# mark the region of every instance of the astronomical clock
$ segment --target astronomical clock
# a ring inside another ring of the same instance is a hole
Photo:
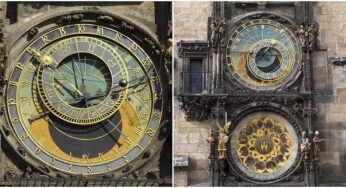
[[[236,28],[227,39],[228,40],[226,56],[227,67],[231,76],[233,77],[237,84],[250,89],[258,91],[269,91],[278,90],[289,86],[298,77],[301,72],[301,61],[302,57],[301,46],[299,39],[294,32],[281,23],[270,19],[255,19],[244,22],[241,26]]]
[[[109,176],[114,179],[118,179],[124,176],[135,179],[148,179],[148,169],[140,169],[152,160],[158,160],[157,154],[161,151],[169,129],[169,98],[168,69],[163,57],[163,47],[152,34],[120,16],[105,12],[96,7],[73,12],[49,16],[44,20],[39,20],[19,36],[8,48],[10,55],[5,75],[7,81],[3,86],[3,98],[2,102],[3,114],[1,120],[7,126],[2,128],[6,139],[15,152],[26,162],[41,174],[51,177],[74,177],[79,175],[86,178],[90,177]],[[27,172],[29,178],[31,172]]]
[[[302,73],[302,44],[296,32],[284,24],[274,19],[264,18],[250,19],[242,20],[240,25],[231,31],[227,37],[226,55],[226,69],[228,69],[227,76],[231,77],[232,82],[241,88],[249,89],[249,93],[256,92],[287,92],[287,88],[293,84]],[[253,101],[264,108],[257,110],[249,108],[248,113],[244,111],[240,113],[243,117],[238,121],[234,121],[234,127],[229,144],[230,152],[230,162],[233,166],[235,171],[239,171],[242,176],[250,181],[261,182],[269,182],[274,181],[288,174],[300,160],[298,153],[299,141],[298,136],[301,131],[296,122],[289,122],[293,118],[287,117],[290,112],[274,108],[276,102],[269,99],[262,99],[265,101]]]
[[[198,96],[188,92],[186,88],[180,96],[182,107],[188,119],[211,119],[210,148],[210,186],[243,186],[264,184],[271,185],[293,185],[297,186],[316,185],[315,176],[318,168],[307,145],[301,145],[302,141],[312,142],[314,129],[311,123],[311,118],[315,110],[314,106],[312,78],[312,65],[311,54],[314,49],[316,26],[312,20],[312,3],[291,3],[283,4],[271,2],[259,3],[241,3],[213,2],[213,14],[208,21],[208,40],[203,47],[200,41],[181,42],[181,55],[184,59],[189,58],[186,54],[190,53],[192,46],[198,46],[200,51],[205,52],[206,65],[202,70],[207,73],[202,76],[204,84],[202,89],[203,93]]]

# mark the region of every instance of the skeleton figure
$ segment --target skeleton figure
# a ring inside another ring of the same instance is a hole
[[[319,131],[315,131],[315,134],[313,138],[314,150],[314,156],[315,158],[319,158],[320,154],[320,142],[321,142],[325,139],[320,139],[319,136]]]
[[[304,157],[304,160],[307,160],[308,158],[309,153],[310,149],[310,145],[311,145],[309,142],[308,138],[306,137],[306,133],[304,130],[302,134],[303,136],[303,137],[301,141],[300,148],[302,153]]]
[[[223,159],[226,158],[226,151],[227,153],[226,143],[227,143],[229,138],[228,135],[229,132],[228,131],[231,124],[231,122],[227,122],[222,128],[219,123],[220,122],[217,122],[218,130],[219,130],[218,145],[218,155],[219,159]]]

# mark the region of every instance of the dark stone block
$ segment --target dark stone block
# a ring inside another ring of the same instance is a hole
[[[329,128],[329,122],[321,121],[317,121],[313,123],[313,126],[315,130],[328,130]]]
[[[317,122],[326,122],[326,114],[318,114],[320,113],[316,114],[315,118]]]
[[[346,103],[346,97],[344,96],[340,96],[339,99],[339,103]]]
[[[346,146],[346,140],[329,139],[326,140],[322,142],[321,143],[321,151],[338,152],[345,152]]]
[[[329,151],[329,149],[327,145],[327,141],[328,142],[326,139],[325,141],[320,143],[320,146],[321,152],[328,151]],[[313,149],[312,147],[311,149]]]
[[[327,123],[329,124],[329,130],[346,130],[346,122],[335,122],[331,121]]]
[[[316,95],[316,103],[333,103],[335,99],[333,98],[336,98],[332,95]]]
[[[334,139],[345,140],[346,138],[346,130],[327,130],[323,131],[320,131],[321,137],[323,139]]]

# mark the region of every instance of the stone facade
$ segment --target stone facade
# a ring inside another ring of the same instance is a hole
[[[314,80],[316,92],[317,114],[315,125],[320,130],[322,138],[327,139],[322,143],[321,164],[321,183],[336,182],[341,182],[345,183],[346,174],[344,168],[346,164],[343,158],[346,146],[346,120],[345,115],[346,111],[345,104],[346,91],[345,68],[341,66],[332,65],[331,58],[338,57],[342,57],[346,56],[346,46],[345,39],[346,35],[344,31],[346,19],[346,13],[343,11],[346,6],[346,2],[317,2],[314,7],[314,17],[319,25],[318,42],[320,50],[313,53],[314,61]]]
[[[326,140],[321,143],[321,168],[320,185],[330,185],[333,183],[345,183],[346,175],[346,164],[345,160],[346,144],[346,108],[344,103],[346,103],[346,67],[331,64],[331,58],[340,57],[346,57],[346,33],[344,32],[346,24],[345,2],[315,2],[313,6],[313,12],[314,20],[319,24],[318,37],[318,49],[312,53],[314,70],[313,76],[316,93],[317,114],[314,118],[313,124],[321,133],[321,137]],[[187,170],[188,181],[187,185],[193,185],[201,183],[208,185],[208,164],[207,166],[209,148],[206,141],[210,124],[210,121],[196,122],[194,121],[188,122],[184,120],[184,113],[179,109],[178,100],[175,100],[174,113],[174,143],[175,155],[185,154],[189,156],[191,164]],[[175,2],[174,5],[174,46],[181,40],[207,40],[207,22],[212,10],[212,4],[209,2]],[[175,78],[174,82],[175,96],[179,93],[181,65],[181,61],[175,51],[175,66],[174,64]],[[181,170],[176,170],[176,184],[184,178],[181,174]]]
[[[210,130],[209,126],[211,121],[205,121],[201,122],[195,121],[185,121],[184,114],[179,108],[179,101],[174,98],[174,115],[173,119],[174,125],[174,151],[175,155],[188,155],[189,159],[189,166],[183,169],[175,168],[175,173],[174,180],[176,186],[180,186],[197,184],[208,185],[209,174],[208,171],[208,163],[209,147],[206,141]],[[207,40],[207,21],[209,16],[211,16],[211,2],[174,2],[173,5],[174,9],[173,12],[174,30],[173,34],[175,43],[173,43],[175,51],[174,50],[175,58],[174,69],[175,73],[174,78],[174,90],[175,94],[179,94],[179,88],[180,78],[179,74],[182,69],[181,60],[177,56],[178,52],[177,47],[177,42],[184,40]]]

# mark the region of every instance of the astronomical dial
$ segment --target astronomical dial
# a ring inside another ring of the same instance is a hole
[[[231,75],[237,82],[246,87],[255,90],[266,91],[280,89],[287,86],[295,80],[301,68],[301,48],[299,40],[290,29],[278,22],[266,19],[258,19],[256,20],[248,21],[234,31],[230,36],[226,54],[227,64]]]
[[[80,125],[89,125],[103,121],[113,115],[126,97],[127,93],[127,89],[119,86],[119,82],[123,80],[128,80],[128,75],[125,63],[118,53],[109,45],[101,40],[90,37],[84,37],[79,36],[75,37],[70,37],[52,44],[55,48],[48,48],[44,53],[49,54],[53,61],[48,65],[43,64],[38,71],[38,79],[39,93],[45,105],[49,111],[64,121]]]
[[[232,134],[231,143],[231,154],[232,160],[234,160],[237,168],[249,178],[258,181],[267,181],[275,179],[286,173],[293,164],[297,158],[298,146],[298,137],[292,125],[282,116],[271,112],[257,112],[247,116],[240,121]]]
[[[114,171],[124,167],[144,153],[152,141],[156,139],[163,112],[163,99],[161,79],[151,56],[140,45],[124,34],[107,27],[89,24],[74,24],[60,27],[44,32],[28,44],[22,51],[11,68],[8,85],[6,89],[7,115],[14,132],[18,140],[29,154],[43,163],[59,171],[70,174],[96,175]]]

